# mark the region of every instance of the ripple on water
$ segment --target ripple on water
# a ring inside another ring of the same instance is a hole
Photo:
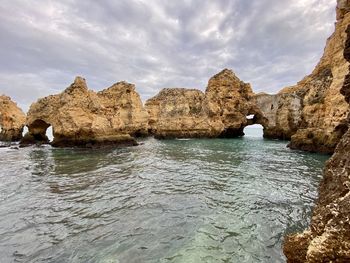
[[[160,141],[148,139],[138,147],[110,150],[54,149],[47,147],[37,148],[31,147],[18,150],[0,147],[0,253],[4,262],[202,262],[284,262],[281,247],[284,233],[302,229],[307,225],[321,173],[326,156],[293,152],[285,147],[285,143],[248,137],[244,139],[184,140]]]

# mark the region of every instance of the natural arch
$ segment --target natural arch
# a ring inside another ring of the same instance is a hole
[[[245,130],[246,127],[253,126],[250,128],[260,128],[258,129],[262,130],[262,137],[264,136],[264,132],[268,126],[268,120],[259,110],[255,110],[251,112],[246,116],[246,124],[244,127]],[[245,134],[244,130],[243,132],[243,134]]]
[[[47,135],[47,130],[51,125],[43,120],[39,119],[38,119],[28,125],[28,131],[23,138],[21,142],[21,144],[31,144],[36,143],[45,144],[49,144],[50,140]]]

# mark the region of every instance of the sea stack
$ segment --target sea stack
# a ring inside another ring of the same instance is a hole
[[[0,99],[0,126],[1,130],[0,135],[0,141],[18,141],[21,139],[26,117],[23,111],[18,107],[16,103],[12,101],[10,97],[1,94]]]
[[[88,146],[119,145],[133,145],[137,143],[132,136],[140,136],[146,133],[148,128],[148,114],[143,108],[139,94],[135,90],[135,85],[124,82],[119,82],[106,89],[96,93],[88,88],[85,81],[82,77],[76,77],[75,81],[66,90],[59,94],[50,96],[43,98],[32,104],[27,115],[26,125],[28,126],[29,131],[22,140],[22,144],[41,143],[48,143],[48,139],[45,134],[48,127],[52,126],[54,139],[52,145],[57,147],[74,146],[79,146],[83,147]]]
[[[244,135],[243,130],[246,126],[255,123],[266,123],[260,111],[256,106],[253,93],[250,84],[243,82],[236,76],[232,70],[225,69],[209,79],[205,94],[199,90],[178,88],[170,89],[164,89],[157,95],[146,102],[145,107],[150,115],[149,125],[151,134],[158,138],[182,138],[205,137],[209,138],[220,137],[236,137]],[[255,115],[252,120],[247,119],[247,115]]]

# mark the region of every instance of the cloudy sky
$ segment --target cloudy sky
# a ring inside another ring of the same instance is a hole
[[[225,68],[232,68],[241,79],[252,84],[254,91],[276,92],[281,88],[299,81],[306,74],[310,73],[322,54],[326,39],[334,30],[336,0],[178,0],[174,1],[156,0],[49,0],[45,1],[33,0],[0,0],[0,92],[10,96],[25,110],[38,98],[60,92],[71,83],[77,74],[85,77],[91,89],[101,90],[122,79],[135,84],[144,101],[165,87],[186,87],[204,90],[210,77]]]

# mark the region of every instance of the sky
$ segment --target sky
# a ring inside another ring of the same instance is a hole
[[[2,0],[0,6],[0,93],[10,96],[26,111],[38,98],[61,92],[73,82],[75,76],[83,76],[86,80],[89,88],[97,91],[123,80],[134,84],[143,101],[155,95],[163,88],[175,87],[196,88],[204,91],[209,78],[225,68],[232,69],[241,80],[251,83],[255,92],[275,93],[282,88],[294,84],[312,71],[322,54],[327,39],[334,30],[336,0],[178,0],[174,1],[154,0],[49,0],[45,1],[33,0]]]

